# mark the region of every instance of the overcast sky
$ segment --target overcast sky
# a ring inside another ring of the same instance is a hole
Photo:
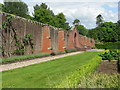
[[[91,0],[87,1],[89,0],[21,0],[24,1],[28,6],[30,15],[32,15],[33,11],[33,6],[35,6],[37,4],[41,4],[42,2],[46,3],[51,10],[53,10],[54,13],[57,14],[61,12],[63,12],[64,13],[66,17],[68,22],[72,25],[72,23],[76,18],[80,20],[82,25],[84,25],[89,29],[96,27],[96,17],[99,13],[100,14],[103,16],[104,20],[104,21],[108,22],[112,21],[113,22],[117,22],[118,18],[118,2],[119,0]]]

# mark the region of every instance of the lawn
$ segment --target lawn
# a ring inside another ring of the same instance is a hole
[[[62,82],[65,78],[73,73],[81,66],[85,64],[91,60],[96,56],[102,52],[84,52],[86,53],[81,53],[76,55],[68,56],[63,58],[57,59],[50,61],[45,62],[33,65],[32,65],[25,67],[12,70],[6,71],[5,70],[2,74],[2,80],[3,80],[2,82],[3,88],[47,88],[54,87]]]

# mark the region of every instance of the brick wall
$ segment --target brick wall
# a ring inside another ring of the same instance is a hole
[[[51,54],[52,50],[51,43],[50,31],[48,26],[43,26],[42,30],[43,28],[42,33],[43,33],[42,38],[42,51],[40,52],[50,52]],[[50,48],[51,48],[51,49],[50,50]]]
[[[30,45],[27,45],[25,48],[25,50],[24,55],[33,54],[35,54],[43,52],[49,52],[49,53],[53,52],[57,53],[66,49],[71,49],[84,50],[86,45],[88,50],[89,49],[94,46],[95,42],[94,40],[78,34],[76,27],[71,28],[73,29],[68,31],[62,29],[56,28],[52,26],[43,24],[38,22],[25,19],[17,16],[13,16],[12,23],[13,29],[15,27],[18,40],[22,43],[23,40],[26,34],[31,34],[32,36],[32,40],[34,48],[32,49]],[[4,49],[5,52],[4,53],[6,57],[17,56],[13,53],[18,47],[14,44],[16,44],[15,39],[13,37],[13,31],[5,31],[3,28],[2,30],[2,45]],[[2,14],[0,14],[2,17],[2,22],[3,24],[6,20],[6,16],[9,14],[4,13]]]
[[[64,34],[64,30],[59,30],[58,33],[58,51],[64,51],[65,49],[65,39]]]

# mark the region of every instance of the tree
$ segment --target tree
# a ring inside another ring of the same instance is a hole
[[[120,41],[120,20],[118,20],[116,24],[116,30],[115,28],[117,35],[118,33],[118,41]]]
[[[69,28],[69,24],[67,22],[66,24],[66,19],[64,14],[62,13],[60,13],[55,16],[56,24],[55,26],[59,28],[68,29]]]
[[[33,19],[37,21],[42,23],[47,24],[54,26],[58,28],[62,28],[68,30],[69,26],[69,25],[66,21],[65,15],[62,13],[60,13],[56,15],[55,16],[52,10],[51,11],[49,7],[48,9],[48,6],[44,3],[40,4],[42,5],[38,5],[34,6],[34,15],[33,13],[34,18]]]
[[[80,32],[78,33],[84,36],[86,36],[88,31],[84,26],[85,25],[78,25],[77,28],[77,30]]]
[[[49,7],[48,9],[48,6],[44,3],[43,3],[40,5],[36,4],[34,7],[34,15],[33,13],[34,18],[33,19],[39,22],[46,24],[54,25],[55,21],[54,23],[54,16],[53,18],[54,14],[53,16],[54,12],[53,14],[52,9],[51,11]],[[53,23],[52,24],[52,22],[53,22]]]
[[[4,12],[12,14],[26,18],[27,18],[28,14],[28,8],[27,4],[23,2],[20,0],[16,0],[16,2],[9,2],[9,0],[4,0],[4,5],[3,10]]]
[[[116,24],[111,22],[106,22],[99,24],[99,26],[93,29],[88,31],[88,35],[86,35],[98,41],[103,42],[114,42],[118,41],[118,34],[116,30]]]
[[[96,24],[98,25],[102,23],[103,22],[103,18],[101,14],[99,14],[96,18]]]
[[[75,19],[73,23],[75,25],[79,25],[80,21],[79,19]]]

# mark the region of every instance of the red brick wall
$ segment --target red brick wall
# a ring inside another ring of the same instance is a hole
[[[73,33],[73,38],[74,46],[78,48],[82,48],[81,44],[80,46],[79,38],[79,34],[76,28],[74,28]]]
[[[69,32],[68,43],[68,48],[66,49],[74,49],[73,36],[73,32]]]
[[[16,31],[19,41],[20,39],[21,43],[26,34],[32,34],[33,41],[32,39],[34,46],[33,50],[30,45],[25,47],[26,50],[24,55],[29,54],[35,53],[33,54],[35,54],[43,52],[54,52],[56,53],[60,51],[64,51],[64,46],[67,49],[71,49],[80,48],[81,50],[85,48],[84,46],[93,47],[95,43],[95,41],[88,38],[84,36],[78,34],[77,30],[74,26],[73,30],[65,31],[67,30],[61,30],[57,28],[50,26],[46,25],[33,21],[29,20],[19,17],[14,16],[13,20],[12,18],[12,23],[13,27],[17,30]],[[4,34],[4,37],[2,37],[2,44],[5,50],[7,57],[9,53],[6,52],[13,52],[15,51],[17,47],[15,45],[15,41],[13,37],[12,36],[13,31],[7,32],[4,31],[6,30],[2,30],[2,34]],[[1,15],[2,15],[2,21],[3,23],[6,19],[6,13],[5,15],[0,14]],[[10,41],[13,40],[13,41],[10,45]],[[49,48],[52,48],[52,50],[47,49]],[[14,53],[13,55],[15,56]],[[75,35],[76,33],[76,37]],[[5,41],[6,39],[6,43]],[[11,54],[10,56],[12,56]]]
[[[61,30],[59,31],[58,32],[58,51],[64,51],[64,48],[62,47],[65,47],[65,41],[64,36],[64,32],[65,31]]]
[[[42,41],[42,51],[40,52],[50,52],[51,54],[52,50],[47,49],[51,47],[51,39],[49,38],[50,36],[50,31],[48,26],[43,26],[43,29],[42,34],[43,32]]]

